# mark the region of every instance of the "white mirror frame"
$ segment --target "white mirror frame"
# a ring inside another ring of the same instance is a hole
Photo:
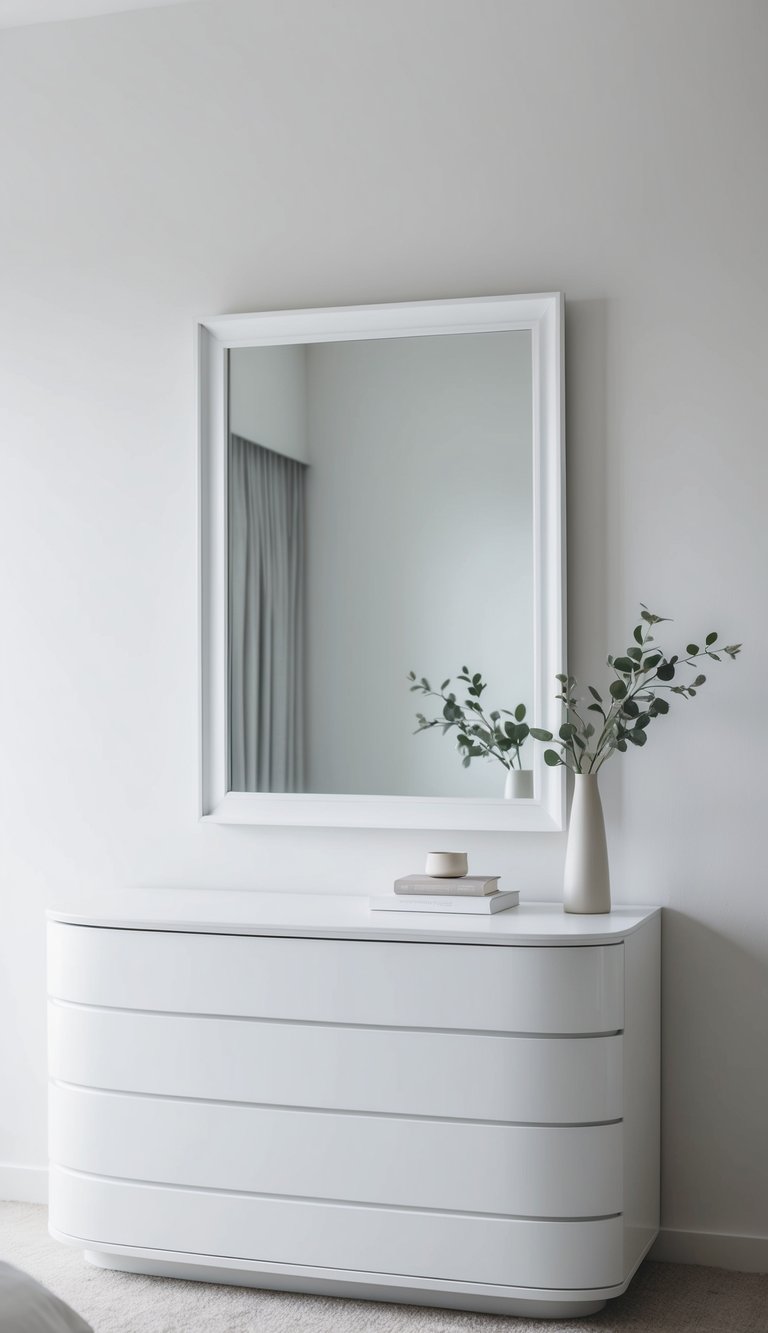
[[[391,796],[242,793],[228,791],[227,609],[227,525],[228,353],[231,348],[340,340],[524,330],[531,332],[533,377],[534,691],[531,714],[536,724],[555,731],[562,721],[555,697],[555,673],[565,671],[565,516],[563,345],[563,299],[561,293],[215,316],[198,323],[199,390],[200,660],[201,817],[223,823],[483,831],[561,831],[564,826],[565,800],[564,769],[545,766],[542,746],[531,743],[535,797],[520,800]],[[446,762],[458,759],[447,751]]]

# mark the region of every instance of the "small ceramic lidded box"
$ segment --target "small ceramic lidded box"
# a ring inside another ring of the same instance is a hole
[[[468,871],[468,858],[466,852],[431,852],[427,854],[425,872],[429,876],[444,878],[454,878],[466,876]]]

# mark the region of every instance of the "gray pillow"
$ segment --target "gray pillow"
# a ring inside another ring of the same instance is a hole
[[[66,1304],[31,1277],[7,1264],[0,1261],[0,1328],[3,1333],[93,1333],[92,1328]]]

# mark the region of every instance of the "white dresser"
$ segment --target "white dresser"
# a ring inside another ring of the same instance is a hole
[[[362,898],[141,890],[87,911],[49,913],[51,1231],[99,1265],[146,1273],[521,1314],[586,1313],[622,1291],[657,1233],[659,1206],[659,910],[621,908],[604,917],[568,917],[559,905],[529,904],[491,918],[373,913]]]

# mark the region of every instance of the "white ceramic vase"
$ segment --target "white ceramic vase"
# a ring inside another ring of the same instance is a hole
[[[505,799],[533,798],[533,771],[529,769],[507,769],[504,793]]]
[[[603,914],[611,911],[609,867],[603,812],[596,774],[575,774],[573,800],[570,814],[564,876],[563,900],[565,912],[579,914]]]

